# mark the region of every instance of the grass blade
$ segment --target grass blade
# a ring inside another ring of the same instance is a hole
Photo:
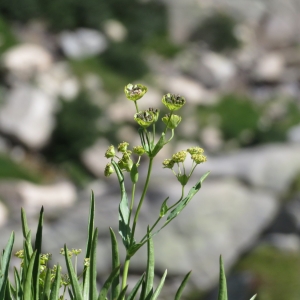
[[[126,285],[119,295],[117,299],[117,300],[121,300],[124,299],[126,291],[128,287],[128,285]]]
[[[164,273],[158,286],[154,292],[150,299],[152,300],[156,300],[159,295],[164,284],[167,273],[167,269]]]
[[[24,296],[23,300],[31,300],[33,299],[32,290],[32,281],[33,269],[36,256],[36,252],[35,250],[30,259],[30,260],[27,271],[25,276],[26,276],[24,284]]]
[[[115,278],[119,273],[120,269],[120,265],[111,272],[111,273],[108,278],[103,285],[101,290],[99,294],[98,300],[106,300],[107,294],[110,287],[112,283]]]
[[[179,287],[177,291],[175,296],[175,300],[179,300],[181,297],[183,291],[188,280],[190,276],[192,271],[191,271],[187,273]]]
[[[145,273],[144,273],[134,287],[130,293],[127,297],[126,300],[134,300],[135,297],[144,279],[145,275]]]
[[[76,275],[70,258],[68,255],[68,250],[65,244],[64,247],[64,248],[66,264],[68,272],[68,276],[69,276],[72,289],[74,296],[76,300],[82,300],[82,299],[79,282],[78,283],[77,275]]]
[[[20,276],[16,268],[14,266],[14,275],[16,291],[15,300],[21,300],[22,295],[23,293],[21,281]]]
[[[6,287],[8,283],[8,273],[11,255],[15,237],[14,232],[12,232],[9,239],[2,256],[1,259],[1,267],[0,286],[0,299],[4,299],[5,291]]]
[[[110,232],[111,239],[112,255],[112,268],[113,270],[119,266],[120,264],[119,252],[118,247],[118,243],[114,232],[112,228],[109,228]],[[116,276],[112,282],[111,289],[111,299],[113,300],[118,298],[120,291],[120,269],[117,275],[116,273]]]
[[[55,300],[59,299],[60,282],[61,280],[61,271],[60,266],[58,263],[56,270],[55,278],[52,284],[51,292],[50,296],[50,300]]]
[[[48,267],[45,279],[44,288],[43,293],[42,300],[49,300],[50,295],[51,281],[51,269],[49,268]]]
[[[97,250],[98,233],[98,229],[96,228],[94,231],[92,243],[91,252],[90,262],[89,271],[90,271],[89,278],[90,282],[89,287],[89,300],[96,300],[97,298],[97,284],[96,280],[97,272],[97,264],[96,260],[97,254],[96,250]]]
[[[94,227],[95,209],[95,200],[94,193],[95,192],[91,191],[90,205],[90,209],[88,227],[88,239],[86,247],[86,254],[85,258],[90,258],[90,253],[92,245],[93,236],[94,232]]]
[[[154,239],[150,238],[149,226],[147,229],[148,233],[147,250],[147,266],[145,280],[146,285],[145,290],[145,296],[148,297],[149,293],[154,290],[153,289],[154,272],[155,264],[154,251],[153,240]]]
[[[226,277],[223,263],[222,256],[220,256],[220,267],[219,284],[219,289],[218,300],[228,300],[227,289]]]
[[[256,299],[257,295],[256,293],[253,297],[252,296],[250,300],[252,300]]]

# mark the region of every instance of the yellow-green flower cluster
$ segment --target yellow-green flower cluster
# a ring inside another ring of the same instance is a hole
[[[192,154],[191,157],[193,161],[197,164],[200,164],[207,161],[207,160],[206,156],[205,156],[201,154]]]
[[[188,148],[187,151],[189,153],[192,155],[195,154],[200,154],[204,153],[204,152],[203,148],[197,147],[190,147],[192,148]]]
[[[127,150],[127,146],[128,148],[129,143],[125,142],[123,142],[119,144],[118,147],[118,152],[125,153]]]
[[[172,160],[173,161],[176,163],[184,162],[186,158],[187,154],[187,151],[183,150],[178,152],[174,154],[173,153]]]
[[[166,168],[172,169],[175,163],[172,159],[165,159],[163,162],[163,167]]]
[[[167,93],[169,94],[164,95],[162,99],[162,102],[169,110],[174,111],[180,109],[186,102],[185,98],[179,95],[174,95],[176,94]]]
[[[127,86],[126,84],[124,91],[127,98],[128,99],[134,101],[136,101],[143,97],[146,92],[147,92],[147,87],[141,84],[137,84],[133,85],[134,84],[128,84]]]
[[[134,115],[134,119],[141,127],[146,128],[150,126],[154,121],[155,123],[155,117],[153,112],[146,110],[144,111],[139,112]]]
[[[110,175],[114,173],[114,168],[113,168],[111,163],[108,163],[105,167],[104,173],[105,177],[109,177]]]
[[[131,169],[133,165],[133,162],[130,156],[132,152],[133,151],[127,150],[128,151],[124,152],[122,157],[118,162],[118,166],[119,166],[121,170],[130,172]]]
[[[136,146],[134,147],[133,148],[133,153],[138,155],[141,156],[145,153],[145,148],[144,150],[143,146]]]
[[[115,155],[115,150],[113,145],[109,146],[109,147],[106,152],[105,155],[106,158],[113,158]]]

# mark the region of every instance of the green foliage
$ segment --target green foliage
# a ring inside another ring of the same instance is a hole
[[[235,30],[236,22],[232,17],[222,12],[218,12],[206,18],[194,32],[191,37],[192,40],[204,42],[208,45],[210,49],[215,51],[220,52],[228,50],[234,50],[240,46],[240,42],[237,38],[235,34]]]
[[[0,35],[1,39],[0,46],[0,54],[1,54],[7,50],[9,48],[17,44],[17,40],[16,38],[11,31],[8,25],[2,17],[0,15]]]
[[[42,174],[37,173],[30,169],[15,162],[7,156],[4,154],[0,154],[0,179],[20,179],[28,181],[35,183],[41,183],[42,181]]]
[[[280,300],[285,299],[294,300],[299,299],[300,289],[299,281],[300,263],[300,256],[298,252],[283,252],[269,246],[260,246],[240,261],[236,267],[237,271],[246,271],[252,273],[257,279],[257,284],[256,286],[259,300]]]
[[[56,126],[53,132],[50,143],[43,151],[45,155],[48,159],[57,163],[60,163],[68,161],[77,162],[80,160],[80,154],[87,148],[93,145],[96,140],[100,136],[100,132],[97,128],[97,122],[101,114],[100,108],[94,104],[90,102],[88,95],[84,92],[81,92],[76,98],[71,101],[61,100],[61,107],[56,116]]]

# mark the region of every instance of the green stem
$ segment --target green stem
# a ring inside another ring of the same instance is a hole
[[[168,129],[168,125],[170,121],[172,114],[173,116],[173,111],[171,111],[168,121],[166,127],[164,131],[165,134],[167,130]]]
[[[130,241],[131,246],[134,239],[134,236],[137,223],[140,211],[146,194],[148,187],[151,173],[152,169],[153,162],[153,158],[152,156],[149,160],[148,170],[146,179],[144,187],[135,215],[132,228],[131,243]]]
[[[129,215],[128,221],[130,225],[130,221],[133,207],[134,201],[135,191],[136,185],[137,184],[133,183],[132,188],[132,192],[131,201]]]
[[[130,256],[126,255],[125,263],[124,264],[123,275],[122,282],[122,286],[121,290],[122,290],[126,287],[128,274],[130,261]]]
[[[135,106],[137,114],[139,112],[138,108],[137,101],[134,101]]]

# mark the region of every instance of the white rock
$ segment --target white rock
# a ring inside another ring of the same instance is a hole
[[[54,113],[56,106],[56,100],[39,89],[34,88],[28,85],[22,84],[12,89],[6,96],[5,102],[0,111],[0,129],[7,134],[13,135],[29,147],[35,149],[40,149],[46,144],[54,127]]]
[[[60,44],[66,56],[75,59],[80,59],[96,55],[106,50],[107,46],[107,42],[105,36],[100,32],[96,30],[84,28],[81,28],[73,32],[65,31],[60,34]]]
[[[9,214],[7,209],[5,205],[1,202],[0,203],[0,227],[2,227],[7,222]]]
[[[300,143],[300,125],[298,125],[291,127],[288,131],[287,136],[289,141],[295,143]]]
[[[285,65],[284,56],[279,53],[266,53],[266,54],[259,58],[259,60],[253,72],[253,76],[255,80],[260,81],[274,82],[279,81],[281,80]]]
[[[45,49],[40,46],[32,44],[23,44],[11,48],[3,54],[2,61],[4,66],[12,73],[16,76],[23,79],[27,79],[38,72],[43,72],[48,70],[52,65],[52,57],[50,53]]]
[[[292,252],[299,252],[300,250],[300,240],[297,234],[287,234],[275,233],[267,236],[267,243],[281,251],[289,253]]]
[[[105,21],[104,24],[104,30],[106,35],[112,40],[116,42],[121,42],[126,38],[127,34],[127,30],[125,26],[120,22],[116,20],[111,20],[113,19]]]

